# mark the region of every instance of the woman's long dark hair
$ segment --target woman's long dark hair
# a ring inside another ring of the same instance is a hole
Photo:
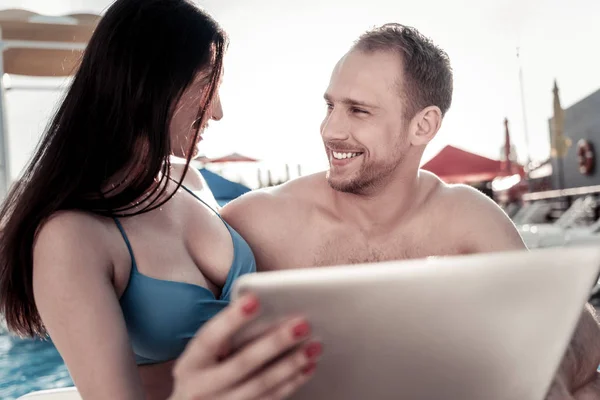
[[[199,72],[206,73],[207,84],[199,106],[198,121],[204,121],[207,117],[221,77],[226,35],[211,17],[186,0],[117,0],[105,13],[88,44],[71,85],[23,175],[12,187],[0,209],[0,313],[4,314],[9,329],[23,336],[42,336],[46,333],[34,301],[32,280],[33,246],[37,230],[51,215],[60,210],[82,210],[108,216],[136,214],[158,208],[174,194],[165,194],[169,177],[169,158],[171,150],[169,128],[175,105]],[[187,157],[186,170],[189,165],[201,123],[196,123]],[[120,175],[122,181],[106,190],[106,184]],[[145,208],[133,210],[136,202],[146,204]]]

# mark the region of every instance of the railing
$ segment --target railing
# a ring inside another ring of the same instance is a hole
[[[593,194],[600,194],[600,185],[594,185],[596,186],[591,186],[574,188],[557,190],[551,190],[542,192],[528,193],[522,195],[522,200],[526,202],[531,201],[545,200],[558,199],[568,197],[579,196]]]

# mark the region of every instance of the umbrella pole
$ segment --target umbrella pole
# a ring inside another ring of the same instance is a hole
[[[2,39],[2,31],[0,27],[0,201],[3,201],[7,194],[10,183],[10,166],[9,147],[8,132],[6,120],[4,77],[4,57],[5,43]]]

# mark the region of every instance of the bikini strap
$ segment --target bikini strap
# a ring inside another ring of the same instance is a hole
[[[113,218],[124,240],[131,258],[132,262],[132,268],[136,270],[137,270],[137,265],[135,259],[135,258],[131,244],[121,223],[118,218],[114,217]]]
[[[207,207],[212,211],[227,225],[226,221],[222,218],[220,214],[214,209],[205,201],[203,200],[190,189],[181,183],[180,186],[182,188],[191,195]],[[173,182],[177,183],[176,181],[171,178],[170,178]]]

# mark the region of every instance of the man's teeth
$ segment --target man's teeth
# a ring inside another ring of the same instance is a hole
[[[357,156],[361,154],[362,153],[348,153],[332,152],[334,158],[337,159],[343,159],[352,158]]]

